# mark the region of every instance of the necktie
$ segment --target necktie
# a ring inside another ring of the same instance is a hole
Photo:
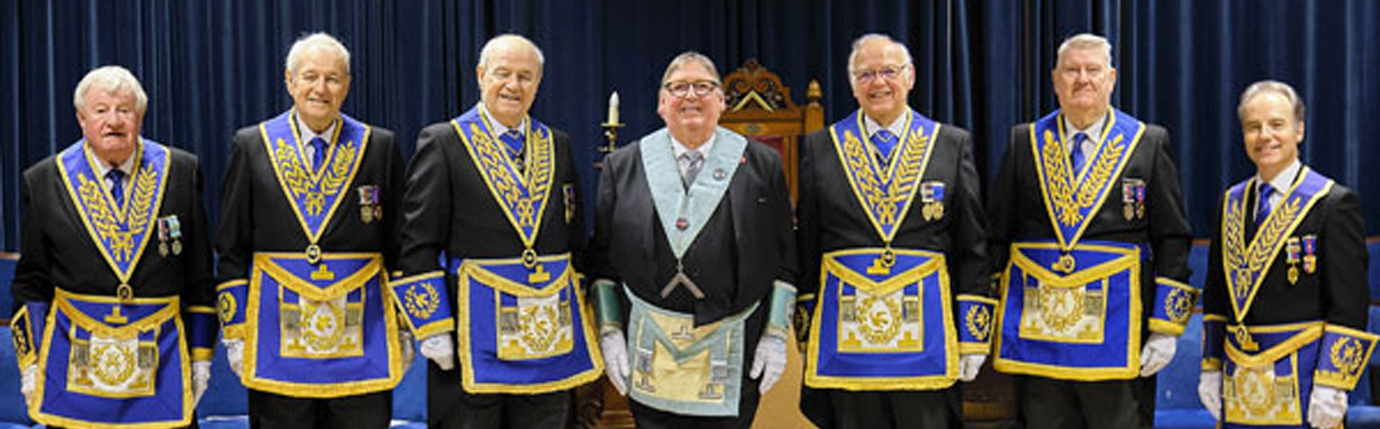
[[[312,138],[309,142],[313,149],[312,158],[312,168],[315,169],[320,168],[325,161],[327,150],[327,144],[325,140],[319,136]]]
[[[689,150],[680,156],[683,167],[682,172],[682,179],[683,185],[687,190],[695,180],[702,166],[703,160],[703,156],[698,150]]]
[[[1082,143],[1088,138],[1085,133],[1079,132],[1074,135],[1073,142],[1070,152],[1070,158],[1074,176],[1080,173],[1085,163],[1085,155],[1082,149]]]
[[[505,145],[509,151],[510,158],[514,160],[520,160],[524,143],[523,135],[520,131],[514,130],[510,130],[500,136],[500,139]]]
[[[887,129],[882,129],[872,135],[871,140],[876,147],[884,163],[888,160],[897,143],[897,137]]]
[[[1264,222],[1270,214],[1272,207],[1269,201],[1270,197],[1274,192],[1273,187],[1267,183],[1262,183],[1259,188],[1256,214],[1255,218],[1255,222],[1258,226]]]
[[[105,176],[108,181],[110,181],[110,190],[112,197],[115,202],[117,207],[123,207],[123,200],[124,196],[123,187],[124,186],[123,181],[125,174],[122,170],[116,169],[112,169],[107,172]]]

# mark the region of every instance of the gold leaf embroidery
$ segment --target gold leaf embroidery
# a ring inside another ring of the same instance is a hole
[[[274,157],[277,161],[283,179],[294,200],[303,200],[306,213],[311,216],[319,216],[324,208],[326,197],[336,195],[342,190],[358,152],[353,141],[338,146],[329,162],[329,166],[324,177],[313,178],[310,173],[302,164],[297,156],[297,151],[280,138],[277,142]]]
[[[124,216],[119,216],[118,208],[111,208],[105,196],[105,190],[95,181],[87,178],[85,174],[79,173],[78,194],[83,208],[103,243],[107,245],[112,259],[118,262],[130,262],[134,249],[134,235],[147,229],[150,223],[151,208],[158,185],[158,173],[151,168],[142,168],[136,174],[131,199],[124,207]]]
[[[1046,130],[1043,137],[1045,141],[1041,153],[1043,167],[1046,177],[1046,191],[1050,194],[1058,221],[1065,226],[1075,226],[1084,219],[1083,210],[1090,208],[1097,203],[1100,191],[1104,189],[1111,178],[1127,147],[1122,144],[1124,135],[1118,135],[1100,151],[1088,175],[1081,181],[1076,181],[1062,144],[1055,142],[1052,131]]]
[[[867,212],[874,217],[884,233],[893,230],[903,218],[900,212],[905,206],[905,202],[919,182],[918,178],[923,172],[923,161],[930,148],[929,137],[921,127],[910,131],[906,144],[902,145],[894,176],[888,182],[878,176],[883,175],[881,166],[877,166],[860,140],[850,130],[844,133],[844,161],[853,178]]]
[[[516,172],[507,168],[507,155],[499,148],[494,140],[475,123],[470,123],[470,132],[479,166],[489,178],[495,194],[501,204],[511,211],[519,229],[530,228],[535,229],[539,220],[537,210],[543,203],[547,196],[552,180],[552,170],[553,160],[550,134],[533,128],[529,142],[532,149],[529,153],[529,166],[524,177],[518,177]],[[533,230],[530,235],[524,231],[519,231],[525,236],[535,237],[537,231]]]

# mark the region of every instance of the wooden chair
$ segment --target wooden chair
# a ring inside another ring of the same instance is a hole
[[[778,75],[761,66],[756,59],[749,59],[743,66],[723,78],[727,108],[720,118],[720,125],[774,147],[781,153],[785,172],[793,200],[798,197],[798,166],[799,146],[806,134],[824,128],[824,115],[821,103],[822,91],[817,80],[811,80],[806,90],[806,103],[803,107],[795,104],[791,96],[790,88],[786,87]]]

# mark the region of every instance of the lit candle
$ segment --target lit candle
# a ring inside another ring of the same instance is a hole
[[[618,94],[615,90],[609,98],[608,107],[607,123],[611,124],[615,124],[619,123],[619,98]]]

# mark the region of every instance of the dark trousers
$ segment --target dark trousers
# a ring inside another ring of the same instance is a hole
[[[248,405],[251,429],[380,429],[389,427],[392,413],[392,391],[386,391],[336,398],[307,398],[291,397],[250,389]]]
[[[433,362],[428,360],[428,428],[433,429],[501,429],[548,428],[557,429],[565,427],[570,419],[571,407],[571,394],[569,390],[533,395],[515,394],[476,394],[464,391],[459,368],[444,372]]]
[[[961,421],[957,389],[918,391],[851,391],[830,389],[819,392],[827,394],[831,411],[829,421],[823,427],[834,429],[878,429],[931,428],[938,429],[954,427]]]
[[[744,376],[742,384],[737,417],[706,417],[682,415],[663,411],[646,406],[633,399],[629,398],[628,403],[636,425],[637,429],[680,429],[684,428],[705,429],[746,429],[751,427],[760,401],[759,385],[758,381]]]
[[[1154,378],[1144,378],[1091,382],[1060,380],[1034,376],[1018,376],[1016,384],[1016,390],[1022,416],[1026,429],[1132,429],[1136,428],[1149,429],[1153,427],[1153,410]]]

